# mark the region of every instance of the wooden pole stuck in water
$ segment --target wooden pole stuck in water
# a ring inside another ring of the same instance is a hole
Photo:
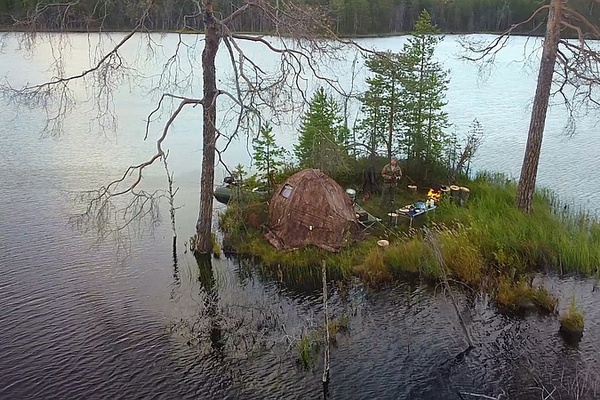
[[[327,397],[328,395],[329,371],[329,345],[330,341],[329,330],[329,326],[328,311],[327,302],[328,298],[327,293],[326,265],[326,261],[322,260],[322,277],[323,293],[324,315],[325,335],[324,358],[324,368],[322,377],[322,381],[324,390],[324,396]]]
[[[163,163],[165,170],[168,182],[168,199],[170,215],[172,234],[173,234],[172,241],[172,254],[175,267],[177,264],[177,236],[175,214],[174,198],[176,193],[177,193],[178,189],[173,190],[173,174],[169,170],[167,162],[168,152],[163,157]]]
[[[469,347],[468,347],[467,351],[474,347],[470,334],[466,326],[466,324],[461,314],[455,299],[448,280],[445,263],[438,244],[434,236],[428,228],[424,228],[425,230],[425,236],[426,240],[430,243],[434,251],[434,254],[440,266],[442,273],[442,277],[443,283],[448,294],[450,298],[455,311]]]

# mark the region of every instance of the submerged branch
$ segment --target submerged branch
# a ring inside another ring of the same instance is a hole
[[[467,342],[468,344],[468,349],[472,349],[474,347],[473,342],[465,322],[459,309],[450,286],[447,275],[447,268],[438,243],[433,233],[429,229],[425,228],[425,238],[430,244],[434,252],[436,260],[438,261],[442,275],[442,280],[446,290],[449,295],[452,304],[454,308]]]

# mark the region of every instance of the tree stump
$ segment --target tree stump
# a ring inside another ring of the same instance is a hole
[[[452,197],[453,201],[454,201],[457,203],[459,202],[460,198],[460,187],[455,185],[451,185],[450,188],[450,193]]]
[[[464,204],[468,199],[470,194],[470,190],[466,187],[460,187],[460,200],[461,204]]]

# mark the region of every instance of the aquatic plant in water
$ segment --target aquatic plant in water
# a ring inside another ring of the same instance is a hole
[[[560,319],[560,327],[559,331],[567,341],[577,341],[583,336],[584,324],[584,320],[583,316],[577,309],[574,297],[572,297],[570,306],[568,311]]]

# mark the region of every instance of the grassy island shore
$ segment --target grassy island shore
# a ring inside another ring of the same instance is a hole
[[[514,205],[516,184],[501,175],[483,174],[472,180],[461,182],[472,190],[469,200],[461,206],[451,201],[449,197],[441,199],[435,212],[424,214],[410,230],[406,221],[394,227],[387,226],[384,211],[378,207],[380,199],[374,198],[360,204],[367,210],[382,219],[382,224],[369,232],[364,239],[337,253],[333,253],[311,247],[285,252],[278,251],[268,243],[263,234],[264,224],[268,224],[267,203],[249,199],[232,203],[220,217],[224,249],[252,259],[264,269],[282,279],[320,281],[320,263],[325,259],[331,278],[342,279],[358,276],[370,285],[392,284],[399,280],[421,280],[435,285],[445,276],[462,286],[492,294],[499,308],[512,312],[533,306],[553,313],[557,303],[556,299],[542,287],[532,287],[532,277],[536,274],[547,272],[562,274],[576,273],[585,276],[598,276],[600,261],[600,224],[593,218],[583,212],[575,212],[559,202],[556,196],[548,191],[537,191],[535,198],[535,207],[532,214],[523,214]],[[410,203],[425,194],[402,191],[398,196],[399,204]],[[379,239],[387,239],[390,244],[383,249],[376,244]]]

